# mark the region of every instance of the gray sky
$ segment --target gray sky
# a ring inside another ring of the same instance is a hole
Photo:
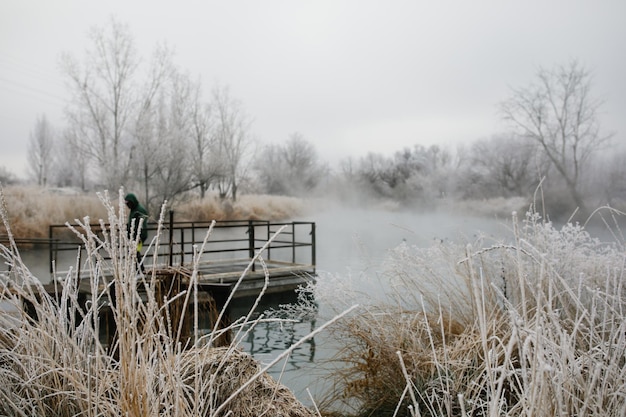
[[[0,165],[23,177],[25,173],[27,142],[38,115],[44,114],[58,129],[64,125],[63,110],[67,96],[58,63],[60,53],[67,51],[82,59],[89,44],[86,33],[95,25],[107,25],[112,15],[129,26],[142,56],[148,57],[157,42],[165,41],[177,51],[173,61],[182,69],[201,78],[207,92],[217,82],[228,87],[253,119],[252,132],[263,143],[281,143],[296,131],[315,145],[322,159],[332,163],[350,155],[358,157],[370,151],[389,154],[406,146],[470,142],[505,130],[495,106],[511,95],[511,87],[523,87],[532,81],[538,66],[549,67],[577,59],[594,73],[594,95],[604,100],[603,129],[616,132],[616,140],[626,143],[626,0],[575,0],[409,1],[387,0],[243,1],[45,0],[0,0]]]

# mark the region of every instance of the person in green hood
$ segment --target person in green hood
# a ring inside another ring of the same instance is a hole
[[[137,262],[139,263],[142,273],[145,272],[144,264],[140,262],[141,256],[141,250],[148,236],[147,223],[149,214],[145,207],[140,204],[134,193],[128,193],[125,197],[125,203],[130,210],[127,225],[127,230],[129,239],[137,239]],[[137,233],[141,221],[141,229],[138,237]]]

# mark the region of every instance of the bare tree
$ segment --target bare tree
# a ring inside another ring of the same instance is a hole
[[[399,159],[400,154],[396,154],[396,160],[401,163],[401,171],[405,178],[407,197],[410,200],[417,200],[424,204],[430,204],[433,200],[446,197],[451,189],[454,175],[456,170],[458,161],[450,150],[446,148],[442,148],[437,145],[432,145],[428,147],[420,145],[414,145],[412,150],[405,149],[403,158]]]
[[[210,103],[206,103],[201,100],[201,90],[199,82],[195,87],[193,96],[190,105],[190,138],[192,150],[191,159],[193,188],[197,187],[200,191],[200,197],[204,198],[206,192],[214,181],[218,178],[223,169],[221,162],[218,157],[218,151],[217,136],[215,130],[216,123],[213,116],[213,108]]]
[[[75,125],[65,129],[56,143],[54,155],[54,166],[53,173],[54,181],[57,186],[68,187],[78,187],[84,191],[88,188],[88,169],[89,161],[82,157],[79,144],[81,135],[80,130],[80,126]]]
[[[428,149],[420,145],[416,145],[412,148],[408,147],[394,153],[392,157],[388,157],[378,154],[369,153],[359,161],[357,172],[363,186],[369,186],[375,195],[394,199],[400,201],[407,202],[426,197],[426,192],[425,188],[429,182],[427,178],[436,164],[436,160]]]
[[[132,172],[139,183],[138,188],[144,191],[144,201],[153,208],[158,208],[165,199],[171,201],[193,187],[192,178],[191,154],[193,127],[193,108],[197,93],[197,85],[191,82],[188,76],[172,69],[154,96],[150,95],[145,98],[135,126],[132,154]]]
[[[159,204],[166,199],[171,201],[176,197],[192,188],[192,171],[190,152],[192,145],[191,137],[192,133],[192,115],[193,102],[197,95],[196,85],[186,75],[173,72],[166,100],[161,103],[160,107],[157,136],[158,140],[159,157],[155,162],[155,170],[151,180]]]
[[[619,208],[623,210],[624,204],[626,201],[626,150],[623,146],[612,148],[609,152],[605,152],[597,157],[597,161],[594,161],[594,166],[598,168],[594,170],[594,177],[592,183],[592,188],[595,192],[599,204],[606,203]]]
[[[251,144],[250,129],[250,122],[248,117],[244,112],[240,103],[231,97],[227,88],[218,87],[213,90],[213,105],[216,119],[215,134],[217,150],[217,160],[220,164],[220,174],[217,180],[218,191],[221,198],[225,198],[229,196],[236,201],[239,181],[245,174],[246,167],[245,162],[246,153]]]
[[[165,48],[155,54],[157,58],[144,74],[140,73],[141,61],[128,27],[112,19],[110,26],[103,28],[94,28],[90,34],[92,45],[82,66],[71,55],[65,54],[62,60],[62,65],[75,99],[67,109],[67,113],[72,123],[80,126],[82,136],[79,144],[83,156],[96,162],[101,183],[108,187],[116,187],[126,184],[130,176],[132,137],[139,112],[144,109],[147,101],[151,102],[166,75],[170,56]]]
[[[288,195],[288,188],[285,182],[287,174],[285,172],[285,163],[282,155],[284,150],[280,145],[274,144],[270,144],[263,147],[261,151],[255,158],[254,167],[259,185],[265,193],[272,195]]]
[[[37,117],[34,129],[30,134],[28,148],[28,164],[30,172],[32,176],[39,186],[45,186],[49,183],[53,161],[53,156],[54,140],[52,128],[45,115]]]
[[[171,55],[168,49],[163,46],[156,49],[153,54],[149,75],[140,91],[140,100],[138,104],[132,129],[132,141],[130,153],[130,171],[139,188],[143,193],[143,201],[148,205],[153,197],[151,190],[150,180],[158,168],[162,152],[160,148],[161,144],[159,140],[160,135],[158,118],[163,106],[164,96],[168,95],[173,83],[167,83],[175,78],[176,72],[171,62]],[[134,182],[129,181],[129,186]]]
[[[2,185],[6,185],[15,183],[17,181],[14,174],[7,169],[6,167],[2,166],[0,166],[0,186]]]
[[[389,165],[388,159],[378,153],[368,152],[365,156],[359,159],[356,171],[359,182],[361,183],[363,187],[371,188],[375,194],[386,195],[385,188],[385,182],[382,178]]]
[[[562,178],[573,201],[583,213],[588,213],[581,188],[581,180],[586,165],[592,154],[601,148],[612,136],[601,133],[598,117],[598,112],[601,102],[591,96],[591,78],[589,72],[574,60],[566,66],[558,66],[550,70],[541,68],[538,72],[536,83],[526,88],[514,90],[512,97],[500,105],[504,119],[510,121],[518,134],[535,142]]]

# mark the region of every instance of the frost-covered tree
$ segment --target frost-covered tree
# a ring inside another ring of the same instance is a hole
[[[31,131],[28,144],[28,150],[27,157],[29,172],[33,180],[40,186],[46,186],[50,180],[51,171],[53,164],[54,136],[53,129],[51,125],[44,114],[37,118],[33,131]]]
[[[170,201],[192,188],[192,167],[189,163],[192,146],[191,136],[192,124],[191,103],[195,95],[194,86],[186,75],[176,74],[172,78],[166,94],[160,104],[156,126],[157,152],[154,162],[153,173],[149,180],[154,191],[154,196],[159,204],[166,200]]]
[[[573,201],[584,213],[588,212],[586,206],[581,185],[584,174],[592,155],[604,146],[611,136],[602,132],[599,120],[600,101],[593,97],[591,90],[591,74],[575,60],[567,64],[550,69],[540,68],[535,81],[527,87],[513,90],[512,96],[500,105],[504,119],[510,122],[516,133],[536,144],[562,179]]]
[[[191,162],[192,172],[191,174],[192,188],[197,188],[200,192],[200,197],[203,198],[208,190],[219,177],[224,168],[219,157],[216,127],[218,124],[215,119],[214,108],[213,104],[202,101],[200,83],[194,90],[195,93],[190,103],[190,130]]]
[[[252,143],[250,131],[251,123],[240,102],[232,98],[228,89],[217,85],[213,90],[212,103],[215,120],[216,161],[220,164],[219,174],[216,179],[216,185],[221,198],[231,197],[233,201],[237,199],[238,186],[240,181],[244,176],[248,167],[246,157]]]
[[[130,174],[133,125],[136,121],[147,96],[153,96],[166,75],[170,56],[166,49],[161,49],[155,55],[159,58],[152,61],[152,66],[142,72],[140,56],[128,27],[112,19],[110,25],[105,27],[94,27],[90,33],[91,46],[82,64],[68,52],[63,56],[62,67],[67,79],[73,98],[66,110],[70,123],[80,126],[81,136],[78,144],[82,157],[94,161],[97,169],[98,182],[108,187],[116,188],[128,182]]]
[[[53,180],[56,185],[62,187],[77,187],[84,191],[89,187],[88,171],[89,161],[81,154],[80,141],[81,135],[80,126],[75,125],[65,129],[57,140],[54,150],[54,159]]]
[[[428,147],[420,145],[415,145],[395,152],[391,157],[373,153],[369,153],[355,163],[351,162],[349,172],[352,182],[356,182],[363,193],[374,196],[394,199],[403,203],[423,202],[427,203],[434,198],[439,198],[447,195],[450,185],[453,166],[456,162],[454,156],[449,150],[441,148],[435,145]],[[344,176],[346,171],[344,166]]]
[[[270,194],[300,196],[309,193],[315,189],[328,172],[327,166],[319,161],[317,152],[313,144],[307,140],[299,133],[292,133],[286,143],[279,145],[267,145],[256,159],[255,166],[259,181],[266,192]]]
[[[464,197],[482,198],[499,197],[528,196],[532,194],[543,176],[547,174],[549,163],[537,153],[537,145],[513,134],[499,134],[487,139],[476,140],[469,147],[461,171],[459,187],[464,193]]]
[[[4,166],[0,166],[0,185],[5,185],[12,184],[17,181],[16,180],[15,175],[5,167]]]

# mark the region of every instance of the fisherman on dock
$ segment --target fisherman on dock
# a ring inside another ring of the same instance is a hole
[[[137,261],[140,267],[141,272],[145,274],[145,268],[141,259],[141,250],[147,238],[148,233],[147,228],[148,212],[144,206],[140,204],[134,193],[128,193],[125,197],[125,202],[130,211],[127,225],[128,239],[137,239]],[[141,222],[141,228],[139,234],[137,234]]]

